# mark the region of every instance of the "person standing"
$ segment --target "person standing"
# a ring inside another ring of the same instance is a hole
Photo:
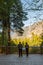
[[[19,42],[18,47],[19,53],[19,57],[22,56],[22,52],[23,44],[22,46],[21,42]]]
[[[25,47],[26,51],[26,56],[28,56],[29,52],[29,46],[27,42],[26,43]]]

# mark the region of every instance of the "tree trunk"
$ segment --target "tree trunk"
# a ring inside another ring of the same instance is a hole
[[[4,19],[2,22],[2,52],[3,54],[3,50],[4,40]]]
[[[4,41],[7,41],[6,36],[7,38],[6,31],[7,30],[6,27],[7,27],[6,20],[3,19],[2,24],[3,29],[2,29],[2,52],[3,54],[3,49],[5,49],[5,47],[3,47],[3,45],[6,45],[3,43],[7,43]]]
[[[10,54],[10,24],[9,19],[8,17],[7,23],[7,27],[8,39],[8,43],[6,49],[6,54]]]

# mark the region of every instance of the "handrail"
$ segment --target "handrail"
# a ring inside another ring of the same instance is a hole
[[[29,46],[29,48],[40,48],[40,46]],[[0,46],[1,47],[18,47],[16,46]],[[41,47],[43,47],[42,45]]]

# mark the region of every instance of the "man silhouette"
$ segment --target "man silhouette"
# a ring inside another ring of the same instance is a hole
[[[26,51],[26,56],[28,56],[29,52],[29,46],[27,42],[26,43],[25,47]]]
[[[22,46],[21,42],[19,42],[18,47],[19,53],[19,57],[22,56],[22,50],[23,44]]]

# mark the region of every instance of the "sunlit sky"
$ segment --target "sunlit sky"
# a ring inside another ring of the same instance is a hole
[[[34,22],[37,22],[43,20],[43,0],[37,0],[37,1],[40,1],[36,4],[36,8],[38,8],[38,7],[41,9],[42,9],[42,10],[28,10],[28,9],[35,8],[35,5],[34,5],[36,0],[34,0],[34,3],[33,3],[33,0],[21,0],[23,4],[23,8],[24,8],[24,10],[26,10],[28,13],[27,17],[28,17],[28,20],[25,21],[23,21],[25,25],[24,26],[32,25]],[[33,4],[32,3],[33,3]]]
[[[28,16],[27,14],[28,20],[24,21],[23,21],[25,25],[23,26],[28,26],[33,24],[34,22],[38,22],[42,20],[43,20],[43,5],[43,0],[22,0],[21,1],[23,5],[21,6],[23,6],[23,10],[27,12],[28,12]],[[42,9],[42,10],[30,10],[28,9],[34,8],[36,8],[34,7],[38,8]],[[34,3],[37,1],[38,1],[36,4]],[[33,1],[34,1],[34,2],[33,3]]]

